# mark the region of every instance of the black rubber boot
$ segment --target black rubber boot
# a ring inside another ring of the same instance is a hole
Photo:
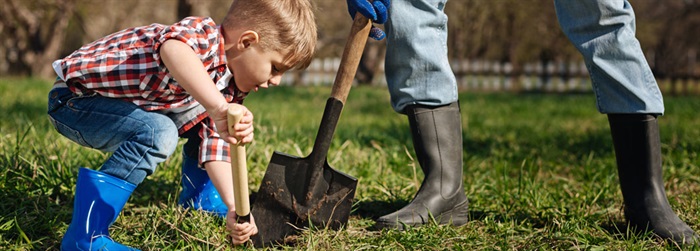
[[[413,200],[403,208],[393,213],[378,218],[374,228],[378,229],[389,228],[403,230],[404,225],[415,226],[431,223],[433,217],[438,224],[464,225],[468,220],[468,201],[463,190],[462,173],[462,135],[459,105],[455,102],[447,106],[435,107],[416,105],[409,106],[404,111],[408,116],[416,155],[425,176],[420,188]]]
[[[620,184],[625,206],[624,210],[629,226],[638,231],[651,231],[663,239],[670,240],[679,244],[698,244],[699,237],[686,223],[681,220],[671,208],[667,199],[663,182],[659,130],[656,117],[652,115],[642,114],[609,114],[608,117],[616,155]]]

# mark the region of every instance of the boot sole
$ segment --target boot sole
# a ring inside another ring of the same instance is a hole
[[[433,218],[438,219],[438,224],[441,225],[460,226],[464,225],[468,222],[469,218],[469,214],[468,199],[453,208]],[[372,227],[373,230],[392,229],[403,231],[409,226],[414,227],[425,225],[430,223],[430,221],[424,223],[420,222],[415,222],[409,223],[393,221],[377,221]]]

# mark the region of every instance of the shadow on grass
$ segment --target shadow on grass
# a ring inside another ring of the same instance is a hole
[[[549,227],[558,224],[561,220],[561,215],[538,214],[527,210],[516,210],[510,213],[503,213],[492,211],[474,210],[470,210],[469,215],[469,220],[484,222],[488,221],[497,222],[515,222],[529,226],[534,229],[540,229]],[[662,242],[665,241],[651,232],[630,227],[627,222],[611,219],[598,226],[600,229],[613,239],[634,241],[652,238]],[[355,205],[355,209],[351,214],[364,218],[375,220],[380,217],[398,210],[410,202],[406,200],[385,201],[375,200],[360,201]],[[576,220],[571,217],[565,217],[565,220],[571,221]],[[371,226],[367,230],[374,231],[378,231]]]
[[[469,215],[469,221],[485,221],[487,218],[494,221],[511,221],[528,223],[535,228],[541,228],[553,222],[550,218],[539,217],[523,210],[514,212],[508,215],[502,213],[498,213],[490,211],[486,211],[470,210]],[[387,201],[381,201],[372,200],[360,202],[356,205],[356,210],[352,213],[363,218],[368,218],[375,220],[382,216],[396,211],[407,205],[410,202],[405,200]]]
[[[6,226],[14,226],[10,228],[0,230],[0,235],[6,240],[15,240],[11,242],[17,243],[35,250],[51,250],[59,245],[63,234],[59,227],[63,221],[67,225],[70,221],[70,208],[60,204],[56,204],[53,195],[45,194],[34,196],[27,196],[26,194],[18,195],[16,190],[1,190],[0,195],[6,202],[13,201],[13,203],[4,203],[0,215],[1,223]]]
[[[631,226],[625,221],[614,220],[610,220],[600,225],[600,229],[617,240],[628,240],[632,241],[643,240],[647,240],[652,239],[660,243],[664,243],[669,247],[673,247],[672,251],[673,250],[700,250],[700,246],[696,245],[692,246],[684,246],[682,247],[678,244],[670,240],[666,240],[654,234],[651,230],[642,228],[638,228]]]
[[[131,196],[128,202],[135,207],[147,207],[156,204],[160,202],[165,203],[169,201],[173,201],[177,202],[180,190],[180,180],[163,180],[165,179],[152,180],[146,179],[139,185]]]
[[[368,200],[357,202],[352,213],[350,214],[359,216],[363,218],[369,218],[375,220],[380,217],[398,210],[406,205],[411,201],[400,199],[392,201],[374,200]]]
[[[0,231],[0,235],[5,240],[32,250],[52,250],[59,246],[63,233],[61,226],[66,225],[70,222],[72,203],[72,199],[61,191],[60,185],[41,184],[40,180],[18,170],[8,170],[3,173],[3,187],[0,191],[0,196],[5,201],[0,206],[0,223],[3,227]]]

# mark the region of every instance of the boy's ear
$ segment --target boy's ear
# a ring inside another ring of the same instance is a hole
[[[257,32],[250,30],[249,30],[242,32],[238,40],[237,47],[241,50],[249,47],[254,44],[259,42],[259,36]]]

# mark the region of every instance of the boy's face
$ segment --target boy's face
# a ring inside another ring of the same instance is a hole
[[[228,65],[232,72],[238,89],[244,92],[256,91],[260,88],[267,88],[271,85],[275,86],[280,84],[281,78],[287,67],[283,64],[284,56],[282,53],[275,51],[265,51],[260,47],[258,43],[254,43],[242,48],[237,49],[232,53],[227,52],[228,61]]]

